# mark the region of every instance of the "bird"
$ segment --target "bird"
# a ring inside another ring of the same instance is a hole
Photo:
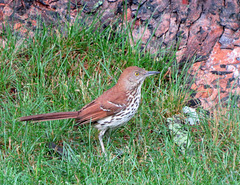
[[[106,155],[106,151],[104,146],[103,139],[104,136],[107,131],[118,128],[125,125],[136,113],[140,103],[141,95],[141,88],[144,81],[146,77],[161,73],[158,71],[146,71],[145,69],[135,66],[125,68],[119,78],[116,84],[111,88],[106,91],[101,95],[97,98],[83,107],[79,111],[67,112],[61,112],[32,115],[24,117],[20,117],[20,121],[41,121],[56,120],[74,118],[79,125],[83,125],[89,123],[99,130],[99,134],[98,137],[100,144],[102,152]]]

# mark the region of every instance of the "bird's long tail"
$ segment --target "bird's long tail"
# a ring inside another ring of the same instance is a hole
[[[78,111],[74,111],[76,112],[63,112],[51,113],[35,115],[28,116],[24,117],[19,117],[20,121],[41,121],[56,120],[72,118],[77,118],[78,114]]]

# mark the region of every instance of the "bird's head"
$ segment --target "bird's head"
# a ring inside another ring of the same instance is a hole
[[[131,90],[131,89],[136,87],[140,85],[141,86],[146,77],[157,74],[161,73],[157,71],[146,71],[146,70],[135,66],[131,66],[131,67],[126,68],[122,73],[118,81],[119,85],[123,86],[127,90]]]

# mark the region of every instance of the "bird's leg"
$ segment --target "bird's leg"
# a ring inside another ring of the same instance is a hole
[[[105,155],[106,156],[105,148],[103,142],[103,137],[105,133],[107,130],[101,130],[98,137],[99,137],[99,139],[102,151]]]
[[[107,139],[107,143],[109,144],[111,140],[110,136],[111,134],[112,129],[108,129],[105,133],[106,134],[104,134]]]

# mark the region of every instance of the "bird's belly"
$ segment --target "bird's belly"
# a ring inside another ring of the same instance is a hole
[[[139,104],[140,96],[136,101],[132,101],[127,108],[112,116],[110,116],[100,120],[98,120],[98,124],[95,125],[95,127],[99,130],[114,129],[125,125],[135,114],[136,113],[139,106]]]

